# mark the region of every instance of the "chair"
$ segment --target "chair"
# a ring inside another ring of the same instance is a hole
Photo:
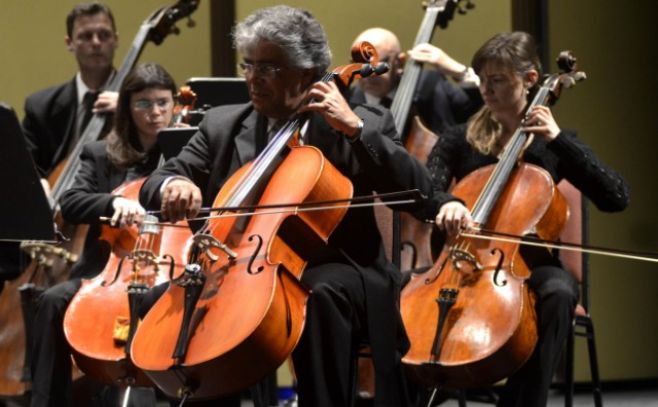
[[[589,311],[589,263],[588,254],[579,252],[562,250],[560,254],[560,258],[565,268],[572,273],[581,286],[581,302],[576,306],[574,321],[566,342],[565,385],[565,407],[571,407],[573,403],[574,381],[574,337],[579,336],[585,337],[587,341],[594,402],[596,407],[602,407],[602,396],[595,342],[594,327]],[[587,201],[577,189],[565,180],[558,184],[559,189],[565,197],[571,212],[570,219],[562,232],[560,237],[562,241],[587,244],[588,237]]]

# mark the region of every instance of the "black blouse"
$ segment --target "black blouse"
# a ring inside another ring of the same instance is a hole
[[[554,140],[547,142],[543,137],[535,137],[523,156],[523,161],[537,165],[548,171],[556,183],[563,179],[567,179],[571,183],[593,202],[598,209],[608,212],[621,211],[629,204],[629,192],[628,185],[618,173],[600,161],[590,148],[580,141],[572,131],[564,130]],[[446,192],[453,178],[458,181],[477,169],[498,162],[497,156],[481,154],[466,141],[466,125],[460,125],[452,128],[440,137],[429,156],[427,165],[432,177],[433,185],[433,200],[437,209],[446,202],[458,199]]]

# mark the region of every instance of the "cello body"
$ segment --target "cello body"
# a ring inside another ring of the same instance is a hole
[[[519,250],[519,244],[458,237],[458,241],[448,242],[434,266],[425,273],[413,275],[409,284],[403,289],[401,297],[401,312],[412,346],[403,359],[406,370],[417,380],[432,387],[438,384],[460,388],[492,384],[508,376],[524,364],[531,354],[537,341],[537,332],[534,299],[526,284],[530,272]],[[535,234],[551,240],[557,237],[568,216],[566,202],[555,186],[549,174],[542,169],[530,164],[520,164],[512,173],[487,223],[481,227],[518,235]],[[467,207],[471,208],[490,178],[494,166],[487,166],[473,172],[459,182],[452,193],[464,201]],[[456,301],[447,309],[441,308],[443,290],[457,290]],[[442,311],[444,320],[443,327],[439,327]],[[469,261],[468,254],[474,257]]]
[[[184,331],[186,289],[179,284],[171,284],[170,288],[146,315],[133,340],[131,353],[134,363],[146,372],[166,395],[177,397],[187,394],[195,398],[211,398],[233,393],[255,383],[278,366],[289,356],[300,337],[304,325],[305,309],[308,292],[299,281],[306,263],[301,253],[313,252],[322,246],[345,214],[346,207],[313,212],[256,214],[246,222],[232,217],[211,220],[206,234],[196,235],[197,243],[209,236],[226,243],[235,254],[234,259],[211,245],[197,258],[206,279],[198,300],[190,315],[190,332],[176,338],[175,332]],[[331,197],[351,198],[352,185],[316,148],[308,147],[293,147],[273,174],[259,198],[257,204],[315,201],[321,201]],[[230,177],[218,194],[213,206],[224,206],[253,165],[248,164]],[[179,346],[183,337],[184,347]]]
[[[183,267],[183,254],[184,242],[192,235],[188,227],[159,228],[145,227],[145,232],[141,233],[136,226],[114,229],[104,225],[100,238],[112,246],[110,257],[103,271],[93,279],[85,280],[68,307],[64,319],[64,332],[78,367],[87,374],[104,383],[115,384],[123,381],[139,386],[152,386],[150,380],[132,364],[125,348],[132,316],[129,303],[129,292],[135,289],[143,291],[168,281],[171,275],[179,275]],[[142,178],[117,188],[113,193],[136,201],[143,182]],[[165,252],[171,255],[168,260],[159,255]],[[179,222],[180,226],[187,226],[187,222]],[[133,289],[131,283],[139,285]]]

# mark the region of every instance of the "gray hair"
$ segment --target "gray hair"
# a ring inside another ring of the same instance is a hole
[[[242,54],[255,47],[261,42],[270,42],[278,46],[284,51],[291,66],[303,69],[314,69],[317,77],[323,76],[331,62],[331,53],[324,30],[317,20],[308,11],[283,5],[271,7],[257,10],[237,24],[233,32],[234,46]]]

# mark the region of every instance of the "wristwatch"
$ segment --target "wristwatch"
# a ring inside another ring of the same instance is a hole
[[[363,120],[359,118],[359,120],[357,123],[357,129],[354,135],[351,136],[347,136],[348,141],[353,142],[359,139],[361,135],[364,126],[364,122]]]

